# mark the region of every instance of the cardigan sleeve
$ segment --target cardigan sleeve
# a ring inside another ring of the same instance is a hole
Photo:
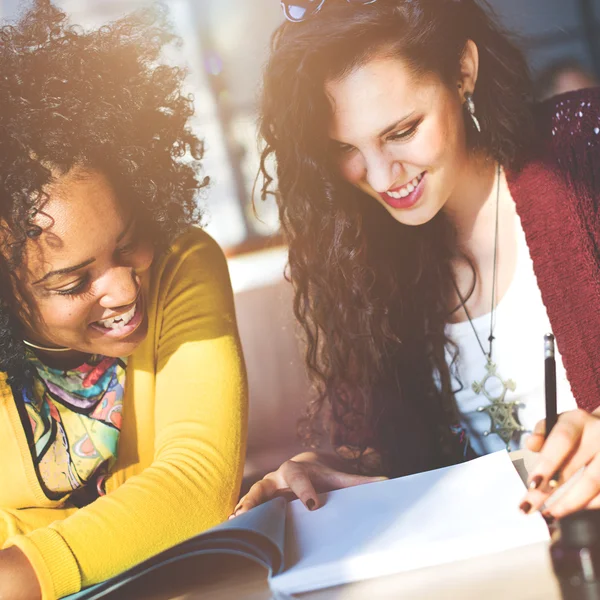
[[[562,94],[536,107],[537,131],[535,153],[520,172],[508,173],[509,183],[525,233],[538,283],[573,393],[579,407],[589,411],[595,410],[600,402],[600,363],[597,350],[600,345],[600,321],[598,309],[600,300],[600,89],[595,88]]]
[[[244,366],[235,322],[233,300],[224,256],[214,241],[202,232],[194,235],[178,257],[167,260],[167,267],[161,275],[164,287],[160,300],[164,307],[157,345],[155,404],[154,460],[150,466],[113,491],[61,521],[8,540],[8,544],[18,545],[30,559],[42,584],[44,599],[57,598],[111,577],[157,553],[225,520],[235,505],[241,482],[246,439],[247,390]]]

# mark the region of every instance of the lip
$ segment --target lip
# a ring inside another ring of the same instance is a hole
[[[401,198],[395,198],[384,192],[380,194],[384,202],[391,207],[395,209],[408,209],[413,207],[419,200],[423,194],[425,183],[427,176],[427,172],[425,171],[421,180],[416,188],[408,196]],[[398,188],[395,190],[390,191],[396,191],[403,188]]]
[[[129,304],[127,309],[118,314],[115,314],[108,317],[103,318],[102,321],[119,318],[128,313],[134,305],[136,305],[139,299],[140,294],[139,291],[137,297],[136,295],[136,300]]]
[[[144,317],[144,304],[141,292],[136,300],[136,310],[134,316],[128,324],[119,329],[108,329],[101,326],[96,323],[91,323],[89,327],[101,333],[103,337],[106,337],[114,339],[121,339],[125,338],[134,332],[142,322]]]

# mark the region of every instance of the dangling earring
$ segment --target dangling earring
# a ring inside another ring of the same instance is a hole
[[[475,106],[472,95],[471,93],[467,92],[464,97],[465,99],[465,104],[468,112],[478,132],[481,133],[482,129],[480,123],[478,119],[475,115]]]

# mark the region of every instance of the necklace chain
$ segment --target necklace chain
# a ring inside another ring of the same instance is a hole
[[[64,352],[69,351],[72,349],[67,347],[61,348],[53,348],[41,346],[28,341],[24,339],[23,341],[25,345],[26,345],[32,348],[48,352]]]
[[[501,167],[498,163],[497,174],[496,212],[494,248],[493,259],[493,275],[490,320],[489,353],[486,353],[467,308],[465,299],[461,295],[456,282],[453,277],[453,283],[463,308],[483,354],[487,360],[485,377],[480,381],[474,381],[471,387],[475,394],[482,394],[490,401],[488,405],[480,406],[476,411],[488,414],[491,422],[489,430],[483,432],[484,438],[493,433],[498,435],[506,445],[507,451],[515,435],[526,431],[519,421],[518,412],[519,400],[507,401],[506,394],[510,391],[515,391],[516,385],[513,380],[503,380],[498,373],[496,366],[492,359],[496,311],[497,269],[497,264],[499,229],[499,208]],[[501,385],[499,392],[487,388],[487,382],[494,379],[499,381]]]
[[[482,352],[490,363],[492,360],[493,342],[495,338],[493,334],[495,327],[496,294],[497,272],[497,257],[499,230],[499,207],[500,183],[501,167],[498,163],[497,172],[496,201],[495,230],[493,262],[493,274],[490,317],[490,333],[488,338],[489,344],[489,353],[486,353],[480,338],[474,325],[466,304],[466,300],[463,297],[454,278],[452,280],[456,292]]]

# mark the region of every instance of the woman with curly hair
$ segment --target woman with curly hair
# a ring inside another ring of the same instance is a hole
[[[283,0],[287,21],[276,31],[264,79],[261,132],[266,144],[262,162],[267,192],[273,180],[265,167],[272,156],[276,159],[280,217],[289,242],[289,272],[295,291],[295,312],[307,338],[307,364],[319,392],[309,405],[307,437],[314,439],[322,422],[330,434],[337,461],[315,453],[301,454],[255,485],[237,507],[236,515],[288,487],[310,508],[318,507],[317,492],[371,480],[364,475],[399,476],[447,465],[473,456],[507,448],[541,450],[540,461],[531,474],[530,489],[521,506],[525,513],[541,507],[552,491],[551,478],[559,471],[563,481],[586,465],[584,476],[550,511],[556,518],[578,508],[600,506],[600,312],[598,203],[600,199],[600,91],[594,90],[566,95],[542,105],[532,105],[526,61],[482,5],[474,0]],[[553,330],[557,343],[559,421],[544,444],[544,335]]]
[[[46,0],[41,0],[14,25],[0,28],[0,546],[0,597],[5,598],[58,598],[107,578],[222,521],[232,509],[239,494],[246,434],[246,382],[226,264],[218,245],[193,224],[200,220],[195,197],[206,182],[196,178],[203,147],[186,125],[192,113],[191,99],[181,94],[182,71],[159,64],[160,49],[172,38],[163,15],[155,9],[136,13],[96,31],[83,31],[68,25],[66,17]]]

